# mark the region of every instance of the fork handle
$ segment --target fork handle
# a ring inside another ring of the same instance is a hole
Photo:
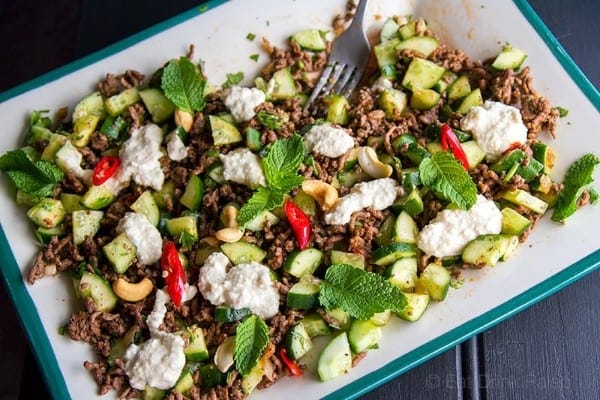
[[[362,30],[364,18],[368,6],[369,0],[359,0],[359,2],[349,29],[358,29]]]

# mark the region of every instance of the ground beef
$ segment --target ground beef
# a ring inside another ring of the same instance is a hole
[[[92,149],[97,152],[101,152],[105,151],[108,147],[109,145],[109,141],[108,137],[104,134],[99,132],[95,132],[91,137],[90,144],[91,149]]]
[[[143,73],[133,70],[126,70],[125,73],[116,76],[112,74],[107,74],[104,80],[100,81],[97,86],[98,90],[102,93],[103,96],[108,97],[117,94],[123,90],[128,88],[140,86],[143,82],[145,77]]]
[[[81,179],[72,172],[67,172],[64,176],[62,183],[62,190],[68,193],[83,194],[87,190],[87,186],[83,183]]]
[[[78,249],[73,242],[72,235],[70,234],[60,239],[54,235],[46,246],[37,256],[28,274],[28,281],[31,285],[38,279],[44,276],[49,266],[54,266],[56,274],[71,268],[78,266],[85,258],[80,254]]]

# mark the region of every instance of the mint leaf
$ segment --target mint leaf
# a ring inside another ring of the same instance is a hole
[[[239,71],[241,72],[233,73],[226,73],[227,79],[226,81],[222,86],[223,89],[228,88],[235,85],[239,83],[243,80],[244,76],[243,72]]]
[[[577,203],[586,186],[593,182],[593,173],[596,165],[600,163],[600,159],[594,154],[588,153],[577,160],[571,165],[567,171],[563,184],[563,188],[559,194],[556,206],[551,217],[552,221],[563,222],[577,210]]]
[[[244,226],[250,222],[264,211],[269,210],[282,204],[285,197],[285,192],[269,189],[271,188],[259,187],[255,193],[250,198],[241,208],[237,219],[239,226]]]
[[[268,328],[265,322],[255,315],[252,315],[236,327],[236,337],[234,351],[234,357],[236,368],[243,376],[248,375],[252,369],[257,363],[261,357],[263,352],[269,341]]]
[[[179,109],[190,112],[199,111],[204,107],[205,103],[204,95],[205,81],[201,76],[195,65],[187,57],[182,57],[170,61],[164,69],[161,83],[161,87],[166,97],[174,103]]]
[[[458,161],[448,152],[436,152],[430,157],[423,159],[419,166],[419,173],[422,184],[432,189],[441,197],[453,203],[462,209],[468,209],[476,203],[477,188],[469,175]]]
[[[325,278],[320,287],[319,300],[321,305],[327,309],[339,307],[346,311],[353,317],[359,319],[368,319],[374,314],[385,310],[400,311],[406,306],[407,302],[405,296],[400,290],[381,275],[363,270],[344,264],[337,264],[329,267],[326,272]]]
[[[304,154],[304,147],[302,137],[296,134],[294,136],[276,141],[270,147],[266,156],[263,160],[263,167],[266,180],[269,186],[287,192],[302,183],[302,178],[298,178],[298,170],[302,162]]]
[[[0,158],[0,170],[4,172],[13,182],[18,189],[26,193],[39,197],[48,197],[52,194],[57,184],[62,180],[64,175],[60,169],[52,163],[40,160],[34,161],[23,149],[9,151]]]

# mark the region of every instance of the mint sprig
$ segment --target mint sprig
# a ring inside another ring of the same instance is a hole
[[[186,57],[171,60],[164,69],[162,74],[161,87],[166,97],[181,110],[191,112],[202,110],[205,104],[204,91],[206,81],[200,74],[196,66]]]
[[[226,76],[227,77],[226,82],[222,84],[222,88],[225,89],[238,84],[239,83],[243,80],[244,76],[243,72],[239,71],[241,72],[233,73],[227,73]]]
[[[234,351],[234,356],[235,366],[242,376],[248,375],[261,357],[269,341],[268,328],[265,322],[254,314],[250,316],[236,327],[236,337]]]
[[[400,290],[381,275],[363,270],[344,264],[337,264],[329,267],[326,272],[325,278],[320,287],[319,298],[320,304],[327,309],[338,307],[349,313],[353,317],[359,319],[369,319],[373,314],[387,310],[400,311],[407,305],[406,297]]]
[[[551,217],[552,221],[563,222],[577,210],[577,202],[588,184],[593,183],[593,173],[596,166],[600,163],[600,159],[594,154],[588,153],[577,160],[571,165],[567,171],[563,184],[563,189],[559,194],[556,206]]]
[[[267,187],[260,187],[240,210],[238,217],[238,225],[244,226],[255,218],[262,212],[279,206],[283,203],[285,196],[288,192],[302,184],[304,177],[298,174],[298,170],[302,162],[304,154],[304,147],[302,137],[297,135],[287,138],[278,140],[273,143],[268,150],[267,154],[262,161]]]
[[[422,184],[434,190],[440,197],[453,203],[461,209],[468,209],[475,204],[477,197],[477,187],[469,175],[451,153],[447,152],[438,152],[429,157],[422,160],[419,166],[419,173]]]
[[[55,164],[45,161],[40,160],[34,161],[28,153],[21,149],[6,152],[0,159],[0,170],[4,172],[13,182],[17,188],[28,194],[40,197],[46,197],[51,196],[56,186],[63,178],[64,174]]]

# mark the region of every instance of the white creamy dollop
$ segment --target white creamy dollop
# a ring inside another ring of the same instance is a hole
[[[126,374],[132,387],[142,390],[147,386],[151,386],[160,389],[166,390],[174,386],[178,379],[185,364],[184,343],[183,339],[179,336],[171,333],[160,331],[159,328],[163,321],[166,313],[166,303],[171,299],[165,290],[157,290],[153,311],[148,315],[146,323],[150,331],[151,338],[139,345],[131,344],[126,351],[124,357]],[[184,301],[190,299],[196,292],[194,286],[188,286],[191,290],[184,295]]]
[[[527,128],[524,124],[519,109],[502,103],[487,100],[482,106],[473,107],[461,121],[461,129],[472,132],[473,137],[486,154],[487,161],[495,161],[508,149],[515,144],[522,144],[526,142],[527,138]]]
[[[93,171],[90,169],[83,169],[81,165],[83,158],[82,154],[77,149],[68,139],[61,148],[57,152],[55,155],[55,164],[65,173],[73,173],[78,178],[83,180],[86,185],[91,185],[91,180]]]
[[[225,107],[228,107],[232,115],[237,122],[244,122],[253,118],[255,114],[255,108],[264,102],[266,98],[264,92],[256,88],[249,88],[237,86],[231,87],[224,100]]]
[[[172,133],[167,143],[166,147],[168,156],[170,160],[176,161],[180,161],[187,157],[188,150],[183,141],[176,133]]]
[[[159,260],[162,254],[162,238],[160,233],[156,227],[150,223],[144,215],[133,212],[127,212],[124,217],[120,220],[116,229],[118,233],[124,232],[132,243],[136,246],[137,256],[141,263],[145,265],[151,264]]]
[[[375,210],[382,210],[392,205],[397,197],[398,184],[396,180],[389,178],[382,178],[360,183],[353,186],[349,194],[339,199],[333,209],[324,215],[324,219],[327,224],[345,224],[350,221],[352,213],[369,207]]]
[[[483,195],[477,195],[477,201],[469,210],[451,209],[445,209],[438,213],[434,219],[420,231],[417,240],[417,245],[424,253],[437,257],[443,257],[461,254],[466,244],[480,235],[500,233],[502,226],[502,215],[494,201],[486,199]]]
[[[315,125],[304,135],[304,140],[305,148],[310,152],[314,152],[332,158],[337,158],[344,154],[349,150],[354,147],[354,139],[343,129],[334,127],[327,123]]]
[[[255,189],[259,186],[266,186],[266,182],[260,157],[252,152],[248,148],[242,147],[225,154],[220,154],[219,157],[223,165],[223,177],[228,180],[248,186]]]
[[[221,252],[215,252],[209,256],[200,270],[198,286],[203,296],[214,305],[226,305],[236,309],[247,308],[260,317],[266,319],[277,314],[279,307],[279,292],[272,281],[269,268],[257,262],[251,262],[234,266],[227,271],[229,260],[226,255]]]

